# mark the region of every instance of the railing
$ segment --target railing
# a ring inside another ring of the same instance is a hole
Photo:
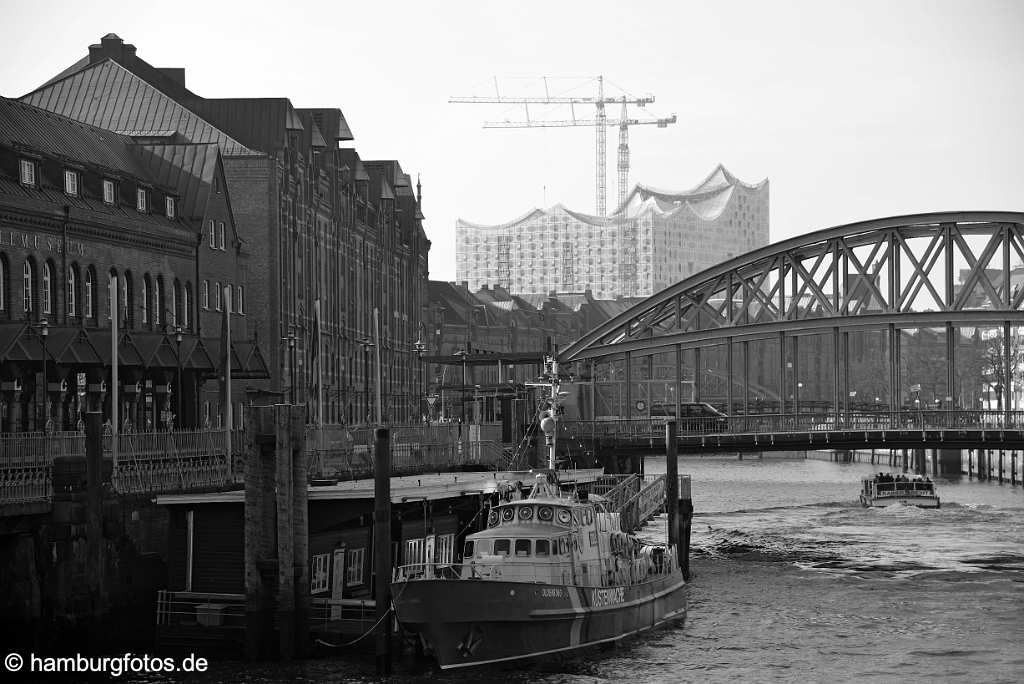
[[[1024,430],[1024,411],[986,410],[923,410],[904,409],[897,411],[860,411],[817,413],[759,414],[707,417],[686,417],[675,419],[678,436],[724,434],[772,434],[829,431],[928,430]],[[563,421],[559,429],[568,435],[576,435],[582,438],[608,438],[631,442],[664,439],[664,425],[669,418],[614,419],[591,421]]]
[[[399,566],[394,573],[394,581],[415,581],[425,579],[450,580],[483,580],[570,585],[589,588],[595,588],[643,583],[673,572],[675,555],[670,548],[666,548],[657,556],[649,547],[632,558],[619,557],[584,561],[577,559],[553,559],[544,561],[526,560],[522,557],[495,556],[465,560],[461,563],[423,563]]]
[[[624,532],[631,532],[638,529],[648,520],[656,514],[665,508],[665,475],[654,476],[639,492],[628,499],[619,510],[621,526]]]
[[[207,593],[159,590],[157,596],[156,623],[158,627],[213,627],[240,631],[245,629],[245,595],[230,593]]]
[[[143,494],[223,488],[245,480],[241,470],[244,436],[243,431],[234,431],[232,435],[232,450],[234,457],[231,468],[226,453],[226,436],[223,430],[131,433],[118,435],[119,459],[112,478],[113,490],[123,494]],[[110,455],[111,436],[104,436],[104,455]]]
[[[43,502],[49,501],[52,495],[52,463],[55,456],[65,455],[65,451],[73,448],[73,444],[69,445],[68,433],[59,433],[55,435],[47,435],[43,433],[15,433],[0,435],[0,504]],[[82,451],[84,455],[84,441]],[[73,436],[78,433],[69,433]]]
[[[335,633],[345,635],[361,635],[369,631],[377,621],[375,599],[337,599],[313,596],[310,601],[310,623],[314,631]]]
[[[606,501],[609,512],[619,512],[625,502],[640,491],[642,485],[640,476],[635,474],[627,475],[603,475],[591,486],[590,490],[593,494],[602,496]]]

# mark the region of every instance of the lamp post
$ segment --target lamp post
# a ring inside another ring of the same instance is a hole
[[[48,390],[47,363],[48,320],[44,319],[40,321],[40,333],[42,340],[42,348],[43,352],[42,365],[42,377],[44,430],[47,433],[51,432]]]
[[[175,325],[175,336],[177,348],[177,369],[176,391],[177,395],[176,408],[176,418],[179,424],[182,420],[182,378],[181,349],[182,337],[183,339],[182,328],[180,325]]]
[[[290,386],[289,390],[290,394],[290,404],[295,405],[295,350],[297,337],[293,326],[289,326],[287,336],[281,339],[288,342],[289,354],[288,362],[289,368]]]
[[[468,350],[459,350],[453,353],[455,355],[461,357],[462,365],[462,383],[460,395],[461,397],[461,404],[460,417],[462,422],[466,424],[466,396],[467,374],[467,365],[466,358],[468,355]]]
[[[420,398],[417,402],[417,410],[419,410],[427,392],[424,368],[422,360],[427,350],[427,348],[422,338],[422,329],[416,341],[412,347],[418,358],[420,369]],[[429,408],[427,414],[429,417]]]

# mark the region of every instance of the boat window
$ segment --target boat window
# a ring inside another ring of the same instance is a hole
[[[539,557],[543,556],[545,557],[549,556],[549,541],[545,539],[541,539],[536,541],[535,546],[535,555]]]
[[[527,539],[518,539],[515,543],[515,554],[517,557],[530,555],[531,540]]]
[[[509,539],[496,539],[494,542],[494,555],[509,555],[511,546],[511,543]]]
[[[463,557],[468,559],[473,557],[474,551],[474,541],[470,540],[466,540],[465,544]]]
[[[483,555],[491,553],[491,540],[487,539],[484,539],[475,541],[475,547],[476,557],[482,557]],[[467,548],[472,542],[467,541]]]

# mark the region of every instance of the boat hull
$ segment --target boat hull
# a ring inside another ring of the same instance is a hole
[[[863,506],[868,507],[884,507],[892,505],[903,505],[914,506],[922,508],[940,508],[940,501],[938,497],[902,496],[869,497],[862,494],[860,498]]]
[[[425,646],[443,669],[458,668],[527,658],[568,651],[615,640],[686,617],[685,581],[677,571],[637,585],[603,587],[599,588],[491,580],[414,580],[393,583],[392,588],[398,620],[404,628],[421,636]]]

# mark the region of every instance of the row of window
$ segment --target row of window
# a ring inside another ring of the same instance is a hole
[[[27,187],[37,187],[37,162],[27,159],[20,159],[20,183]],[[74,169],[64,169],[64,193],[74,197],[81,196],[81,172]],[[141,213],[151,213],[151,191],[143,187],[137,187],[136,192],[136,209]],[[102,183],[103,203],[110,205],[117,205],[116,181],[104,178]],[[164,214],[169,219],[174,219],[176,215],[176,205],[174,197],[166,196],[164,204]]]
[[[219,281],[215,281],[211,292],[211,284],[209,280],[203,280],[201,285],[200,304],[204,310],[211,310],[211,295],[212,293],[212,308],[221,312],[225,306],[229,313],[244,315],[244,289],[241,284],[235,288],[229,283],[223,284]]]
[[[211,219],[208,223],[208,243],[210,249],[226,250],[225,227],[225,222],[216,222]]]
[[[313,556],[310,571],[310,594],[316,594],[329,591],[330,585],[332,554],[317,554]],[[344,560],[344,583],[345,587],[363,584],[363,571],[365,559],[365,547],[347,550]]]
[[[180,323],[186,330],[190,327],[191,283],[182,284],[177,279],[172,283],[170,308],[165,307],[164,276],[153,278],[147,273],[143,276],[139,310],[142,324],[156,328],[164,321],[174,328]],[[44,315],[56,315],[57,280],[55,264],[49,259],[40,265],[30,256],[22,266],[22,311],[27,315],[38,313]],[[90,265],[82,270],[77,263],[71,263],[67,269],[66,315],[73,318],[96,319],[98,277],[94,267]],[[110,270],[110,278],[118,280],[119,311],[122,319],[128,327],[134,326],[135,305],[133,279],[129,270],[119,276],[115,268]],[[9,313],[9,266],[5,255],[0,254],[0,312]],[[107,320],[111,318],[111,292],[107,287]]]

